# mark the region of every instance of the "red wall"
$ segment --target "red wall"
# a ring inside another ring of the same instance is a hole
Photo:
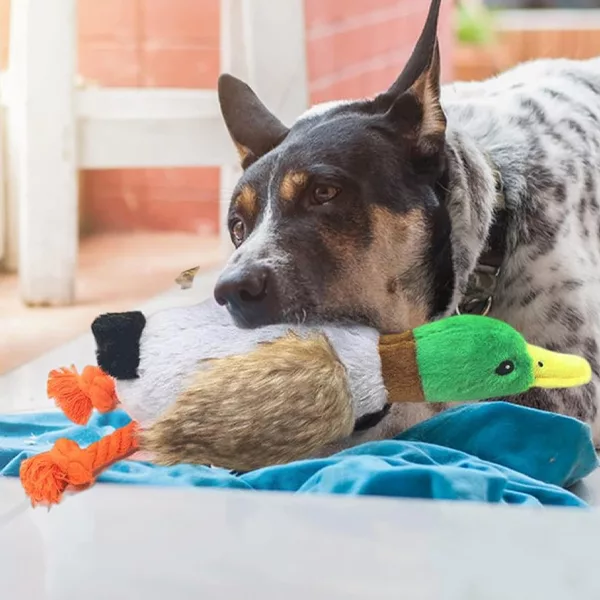
[[[411,52],[425,20],[430,0],[305,0],[307,35],[307,57],[312,102],[348,97],[359,97],[378,93],[391,84],[400,72]],[[443,62],[443,75],[447,80],[450,76],[452,35],[450,24],[452,2],[444,2],[440,22],[440,40]]]
[[[214,88],[219,69],[219,39],[220,21],[219,0],[79,0],[79,40],[80,56],[79,69],[82,76],[107,86]],[[217,194],[219,178],[218,168],[147,169],[92,171],[83,174],[81,198],[84,222],[92,228],[118,230],[143,229],[177,230],[211,234],[217,232],[218,214]]]
[[[171,87],[214,87],[219,71],[219,0],[79,0],[79,69],[83,78],[106,86]],[[408,57],[424,21],[430,0],[305,0],[306,14],[308,70],[312,102],[374,94],[384,89],[393,81]],[[92,228],[118,230],[145,229],[177,230],[211,234],[216,233],[218,220],[218,169],[147,169],[83,172],[81,198],[83,221]],[[451,42],[450,12],[453,2],[444,2],[440,30],[444,75],[449,78]],[[0,61],[6,52],[8,0],[0,0]]]

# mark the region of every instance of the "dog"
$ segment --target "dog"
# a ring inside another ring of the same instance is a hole
[[[600,445],[599,389],[600,381],[600,61],[542,60],[525,63],[489,81],[440,85],[440,57],[436,29],[441,0],[433,0],[422,32],[406,67],[389,89],[370,99],[327,103],[311,108],[289,128],[276,118],[245,83],[227,74],[220,76],[218,92],[223,119],[240,155],[243,172],[232,197],[227,221],[235,249],[216,283],[214,294],[241,326],[254,327],[276,322],[334,321],[364,323],[385,332],[401,331],[459,312],[475,312],[504,320],[523,333],[529,342],[555,350],[584,356],[592,364],[593,382],[575,390],[534,390],[506,401],[572,416],[591,425],[596,446]],[[437,407],[414,404],[395,406],[356,441],[390,437],[449,406]]]

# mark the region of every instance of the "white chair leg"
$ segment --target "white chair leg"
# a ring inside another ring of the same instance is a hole
[[[248,70],[246,44],[244,28],[244,17],[243,0],[221,0],[221,25],[220,40],[221,48],[220,71],[232,74],[245,80],[248,80]],[[236,165],[221,165],[220,172],[219,211],[219,233],[220,245],[223,259],[227,260],[233,251],[233,245],[231,241],[227,224],[227,216],[232,192],[241,174],[241,168]]]
[[[2,106],[0,106],[0,270],[8,268],[7,260],[8,256],[8,211],[7,200],[5,191],[6,187],[6,175],[5,164],[6,156],[4,150],[4,111]],[[0,89],[0,97],[2,93],[2,89]],[[0,87],[2,83],[0,79]]]
[[[76,268],[78,248],[78,210],[75,106],[74,102],[76,66],[76,0],[12,0],[9,81],[10,105],[7,111],[7,152],[9,156],[9,184],[10,206],[18,208],[18,267],[22,298],[29,305],[67,305],[74,301]]]

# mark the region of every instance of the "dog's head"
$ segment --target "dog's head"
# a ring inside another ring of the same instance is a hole
[[[220,76],[219,95],[224,120],[240,154],[244,172],[234,192],[228,218],[230,233],[236,248],[214,289],[217,302],[227,305],[238,324],[252,327],[276,322],[328,320],[362,322],[384,331],[409,329],[428,320],[448,307],[454,283],[449,244],[450,223],[444,203],[445,143],[446,120],[440,104],[440,62],[436,31],[440,0],[433,0],[422,34],[403,72],[388,90],[373,99],[316,106],[288,129],[267,109],[247,85],[230,75]]]

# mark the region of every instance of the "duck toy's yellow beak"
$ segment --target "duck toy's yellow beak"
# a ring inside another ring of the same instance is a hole
[[[544,388],[566,388],[584,385],[590,382],[592,378],[591,366],[587,360],[578,356],[553,352],[527,343],[527,352],[532,359],[534,379],[533,387]]]

